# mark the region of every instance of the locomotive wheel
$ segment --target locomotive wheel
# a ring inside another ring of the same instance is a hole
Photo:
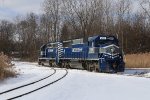
[[[99,68],[98,63],[94,63],[94,70],[95,72],[99,72]]]
[[[57,65],[61,68],[63,68],[63,67],[62,63],[60,63]]]
[[[90,66],[89,71],[92,72],[93,70],[92,66],[91,68]]]
[[[67,62],[66,67],[67,69],[71,68],[69,62]]]
[[[68,70],[69,66],[68,62],[64,63],[63,63],[62,67],[63,65],[63,68],[67,68]]]
[[[67,63],[64,63],[64,68],[67,68]]]
[[[52,67],[52,64],[49,60],[49,66]]]
[[[96,72],[96,68],[94,64],[92,67],[92,71],[95,72]]]
[[[38,65],[41,65],[41,62],[39,60]]]
[[[87,65],[87,70],[90,71],[89,63],[85,64]]]
[[[52,67],[57,67],[55,62],[53,62],[52,65]]]
[[[84,70],[87,70],[87,64],[86,63],[82,63],[82,68],[83,66]]]
[[[98,64],[96,63],[90,63],[88,67],[88,70],[92,72],[92,71],[97,72],[99,72]]]
[[[49,63],[49,66],[52,67],[52,63]]]
[[[96,72],[101,72],[99,68],[96,68]]]
[[[97,66],[93,65],[93,71],[96,72],[96,67]]]
[[[94,67],[92,63],[90,63],[89,66],[89,70],[90,72],[94,71]]]
[[[44,66],[44,63],[41,63],[42,66]]]
[[[62,64],[62,68],[65,68],[65,63],[63,62]]]

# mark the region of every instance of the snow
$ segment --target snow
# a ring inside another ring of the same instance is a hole
[[[145,76],[150,76],[150,72],[149,70],[144,70],[145,71],[143,72],[147,71],[147,72],[143,74],[143,77],[129,76],[125,76],[128,75],[134,75],[136,71],[138,74],[144,71],[143,70],[128,70],[127,69],[123,75],[112,74],[98,73],[90,72],[79,70],[71,70],[70,68],[68,75],[63,79],[49,86],[32,93],[22,97],[21,97],[16,100],[34,100],[32,99],[39,100],[90,100],[149,100],[150,98],[150,78],[145,78]],[[15,64],[16,69],[18,70],[20,69],[19,73],[21,74],[16,78],[10,78],[1,83],[0,84],[0,92],[4,91],[11,88],[37,80],[50,74],[54,72],[51,68],[38,66],[36,63],[20,62],[14,62]],[[44,85],[57,79],[66,73],[65,72],[64,70],[57,70],[55,74],[49,78],[43,81],[37,83],[31,86],[28,86],[18,90],[15,92],[12,91],[11,93],[5,94],[0,95],[0,100],[4,100],[10,97],[11,97],[27,92]]]
[[[34,63],[20,62],[14,62],[15,64],[15,69],[18,71],[19,75],[15,78],[10,78],[2,82],[0,82],[0,92],[2,92],[5,88],[6,90],[14,87],[15,87],[19,85],[19,86],[22,85],[27,84],[27,83],[35,81],[47,76],[49,73],[51,73],[53,72],[50,72],[50,70],[50,68],[44,67],[39,67],[35,66],[38,64]],[[43,72],[44,70],[44,74]]]
[[[140,77],[143,77],[150,78],[150,69],[149,68],[143,69],[145,68],[139,68],[135,69],[126,69],[124,73],[124,75],[130,75],[128,76],[132,75]]]

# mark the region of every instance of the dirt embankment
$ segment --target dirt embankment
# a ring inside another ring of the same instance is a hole
[[[14,69],[13,68],[13,64],[11,63],[11,59],[7,56],[3,54],[5,53],[1,52],[0,55],[0,80],[10,77],[12,77],[16,76],[16,73]]]

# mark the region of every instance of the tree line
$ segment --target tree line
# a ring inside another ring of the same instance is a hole
[[[43,8],[44,13],[40,15],[36,15],[34,12],[26,14],[27,15],[23,17],[19,16],[16,17],[14,23],[7,20],[0,20],[0,51],[2,51],[9,54],[11,52],[19,52],[20,57],[32,57],[36,58],[39,51],[40,46],[48,42],[54,42],[58,40],[64,40],[84,37],[85,41],[89,36],[100,35],[98,34],[115,35],[119,39],[120,45],[123,49],[125,53],[129,53],[150,52],[150,44],[149,46],[150,40],[150,0],[141,0],[137,1],[129,0],[45,0],[42,5],[42,10]],[[134,9],[135,3],[137,3],[136,7],[138,10]]]

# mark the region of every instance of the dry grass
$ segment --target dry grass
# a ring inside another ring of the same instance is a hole
[[[126,67],[131,68],[150,68],[150,53],[142,53],[138,54],[127,54],[125,57],[125,59]]]
[[[16,76],[16,72],[14,71],[12,67],[13,65],[12,66],[11,61],[8,56],[7,56],[2,53],[0,53],[0,80],[4,79],[8,77],[12,77]]]

